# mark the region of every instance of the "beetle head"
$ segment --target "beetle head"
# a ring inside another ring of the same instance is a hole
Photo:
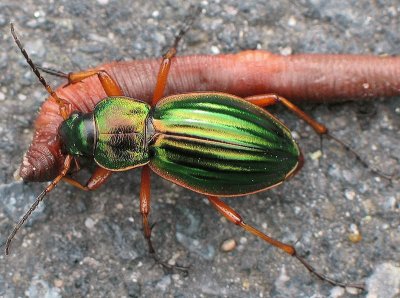
[[[92,113],[86,114],[75,112],[70,115],[70,117],[62,122],[60,126],[58,131],[64,153],[69,154],[75,156],[92,156],[94,148],[96,136],[93,115]]]

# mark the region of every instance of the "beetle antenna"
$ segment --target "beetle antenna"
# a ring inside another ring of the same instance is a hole
[[[73,157],[70,155],[68,155],[65,160],[64,163],[64,167],[60,174],[41,192],[29,209],[14,228],[13,230],[8,237],[6,242],[5,253],[8,256],[9,252],[10,245],[13,239],[22,226],[27,220],[35,209],[36,209],[39,204],[44,198],[60,181],[67,173],[70,167]]]
[[[64,100],[58,97],[58,96],[42,76],[39,71],[39,69],[33,62],[26,51],[16,34],[13,23],[10,23],[11,31],[11,33],[13,37],[15,42],[31,68],[36,76],[37,76],[39,80],[45,88],[49,94],[53,97],[60,109],[60,112],[64,119],[68,118],[70,108],[69,107],[69,103],[68,103]]]

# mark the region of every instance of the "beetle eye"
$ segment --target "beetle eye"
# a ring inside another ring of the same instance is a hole
[[[74,156],[82,156],[91,155],[93,151],[94,137],[95,133],[94,130],[93,115],[89,113],[90,114],[85,114],[74,112],[69,118],[61,123],[58,133],[61,141],[62,149],[65,153],[70,154]]]

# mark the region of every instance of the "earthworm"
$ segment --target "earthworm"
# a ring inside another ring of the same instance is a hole
[[[400,95],[400,57],[386,57],[366,55],[301,54],[286,56],[273,54],[265,51],[258,50],[222,55],[201,55],[178,57],[173,61],[165,95],[197,91],[219,91],[241,96],[275,93],[298,102],[310,101],[315,102],[325,102],[344,101],[354,99],[367,99],[379,97],[391,97]],[[59,113],[59,107],[49,99],[43,104],[36,122],[33,141],[21,164],[20,175],[25,181],[47,181],[53,179],[59,173],[64,161],[58,136],[58,127],[63,120]],[[131,61],[111,62],[95,68],[107,71],[120,86],[126,96],[145,101],[150,101],[155,84],[161,59],[148,59]],[[106,96],[96,76],[78,83],[61,87],[56,90],[58,96],[70,102],[74,109],[85,113],[92,111],[97,102]]]

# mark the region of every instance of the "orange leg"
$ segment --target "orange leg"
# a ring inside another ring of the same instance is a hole
[[[69,84],[73,84],[81,81],[86,78],[96,75],[97,75],[100,81],[103,88],[108,96],[120,96],[124,95],[118,84],[117,84],[105,70],[87,70],[89,71],[84,71],[72,73],[69,73],[67,76],[68,82],[67,86]]]
[[[88,181],[85,185],[83,185],[79,182],[72,178],[68,177],[63,177],[63,180],[68,183],[82,190],[87,191],[94,190],[98,188],[103,184],[105,183],[107,179],[111,176],[112,172],[112,171],[99,167],[97,167]]]
[[[270,244],[282,250],[288,254],[294,257],[302,263],[311,273],[315,275],[320,279],[329,283],[335,286],[348,287],[348,286],[364,290],[364,285],[358,284],[349,284],[335,281],[322,274],[317,272],[311,265],[307,263],[305,259],[304,259],[298,255],[295,249],[292,245],[288,245],[270,237],[259,230],[250,225],[246,224],[238,213],[218,198],[219,197],[212,196],[207,196],[208,199],[214,208],[230,221],[237,225],[241,227],[245,230],[258,237]]]
[[[165,89],[171,64],[172,59],[176,54],[176,48],[175,46],[171,48],[170,48],[166,55],[164,55],[160,67],[157,77],[156,87],[155,88],[152,101],[152,106],[155,106],[157,103],[163,96]]]
[[[161,261],[157,256],[151,241],[151,227],[149,223],[148,217],[150,212],[150,169],[148,165],[142,167],[141,178],[140,203],[140,210],[142,217],[144,236],[148,244],[149,252],[156,262],[161,265],[165,268],[169,270],[176,269],[183,271],[187,271],[188,268],[180,266],[173,266]]]
[[[142,216],[142,220],[143,226],[144,236],[148,244],[149,251],[150,255],[155,253],[151,240],[151,228],[149,224],[148,218],[150,211],[150,168],[146,165],[142,167],[141,178],[140,201],[140,212]]]
[[[295,105],[285,98],[274,94],[268,94],[264,95],[260,95],[243,98],[247,101],[251,103],[261,107],[265,107],[280,103],[282,104],[311,126],[319,135],[328,134],[328,129],[322,124],[318,122],[308,115]]]
[[[394,174],[390,175],[383,173],[379,170],[372,167],[364,160],[363,160],[359,154],[342,141],[331,134],[329,132],[326,126],[318,122],[303,111],[287,99],[278,95],[272,94],[266,94],[262,95],[252,96],[244,98],[247,101],[258,106],[263,107],[267,107],[279,103],[283,104],[287,108],[312,127],[318,135],[322,136],[325,135],[343,147],[347,151],[351,152],[355,157],[361,164],[372,172],[386,179],[391,180]],[[322,137],[321,139],[321,148],[322,146]]]
[[[200,6],[193,10],[184,21],[184,25],[181,29],[176,37],[172,46],[165,55],[164,55],[158,72],[156,85],[155,88],[151,105],[155,106],[157,103],[163,96],[165,89],[172,60],[175,56],[177,52],[177,47],[179,42],[190,27],[198,14],[200,14]]]
[[[85,79],[89,77],[97,75],[103,88],[108,96],[122,96],[124,95],[122,91],[118,85],[105,70],[88,70],[84,71],[76,72],[65,73],[57,70],[37,66],[37,69],[49,74],[67,79],[69,81],[63,87],[80,82]]]

